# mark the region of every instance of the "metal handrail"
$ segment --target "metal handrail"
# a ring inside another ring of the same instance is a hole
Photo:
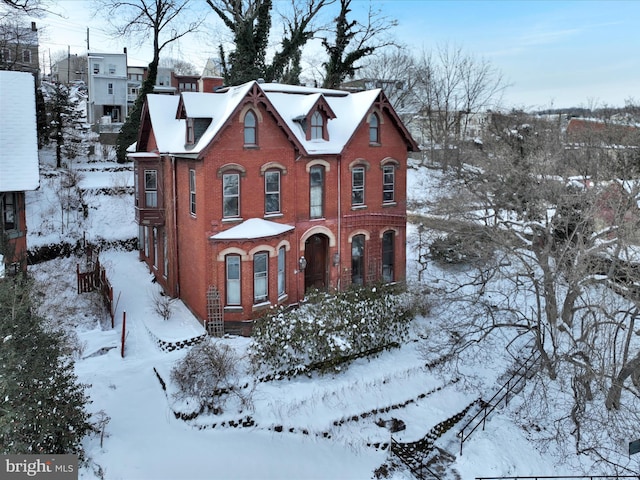
[[[512,391],[514,387],[518,385],[532,367],[535,362],[530,361],[535,357],[537,352],[534,351],[516,371],[511,376],[494,395],[488,402],[483,402],[484,406],[461,428],[457,435],[461,439],[460,446],[460,455],[462,455],[463,444],[469,437],[481,424],[484,428],[487,416],[494,411],[503,399]],[[475,421],[479,418],[482,413],[482,421],[479,421],[465,437],[465,430]],[[516,383],[509,384],[517,375]],[[502,392],[506,387],[506,392]],[[501,393],[503,395],[497,399]],[[492,408],[487,410],[488,406]],[[520,373],[524,368],[524,372]]]
[[[587,475],[585,476],[517,476],[495,477],[475,477],[475,480],[546,480],[551,479],[555,480],[570,479],[592,480],[597,479],[640,479],[640,475]]]

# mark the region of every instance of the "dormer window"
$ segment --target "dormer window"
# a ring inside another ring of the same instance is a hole
[[[191,145],[195,143],[194,123],[194,119],[189,117],[186,121],[186,143]]]
[[[323,132],[324,134],[324,118],[320,112],[316,111],[311,117],[310,130],[310,139],[323,139],[324,137]]]
[[[257,119],[255,113],[248,110],[244,118],[244,146],[253,146],[257,145]]]

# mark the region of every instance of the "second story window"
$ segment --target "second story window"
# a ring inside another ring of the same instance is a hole
[[[235,217],[239,217],[239,183],[240,175],[237,173],[228,173],[223,175],[223,216],[226,218]]]
[[[157,208],[158,204],[157,179],[157,170],[144,170],[144,176],[145,184],[144,182],[145,192],[145,208]]]
[[[369,119],[369,142],[372,144],[380,144],[379,125],[379,119],[377,113],[372,113]]]
[[[189,169],[189,176],[190,198],[190,215],[196,215],[196,177],[194,169]]]
[[[94,63],[93,66],[93,74],[97,75],[100,74],[100,64],[98,63]]]
[[[112,95],[114,92],[114,90],[113,83],[108,83],[108,94]]]
[[[311,126],[310,137],[312,139],[322,139],[323,135],[324,123],[322,115],[318,112],[314,112],[311,118],[311,123],[310,128]]]
[[[11,61],[11,52],[9,49],[3,48],[5,49],[0,49],[0,61],[4,63],[7,63]]]
[[[392,165],[384,165],[383,168],[383,202],[386,203],[395,201],[395,167]]]
[[[30,50],[24,50],[22,53],[22,62],[25,63],[31,63],[32,59]]]
[[[322,218],[324,215],[324,176],[325,170],[323,166],[319,165],[315,165],[310,168],[310,218]]]
[[[252,111],[248,111],[244,118],[244,144],[253,146],[257,144],[257,120],[256,115]]]
[[[355,167],[352,171],[352,205],[364,205],[365,201],[364,193],[365,191],[365,167]]]
[[[116,73],[116,66],[114,64],[110,64],[109,67],[109,74],[111,75],[115,75]]]
[[[265,214],[272,214],[280,212],[280,171],[265,171]]]

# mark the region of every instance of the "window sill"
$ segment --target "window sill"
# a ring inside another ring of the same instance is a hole
[[[5,233],[8,240],[10,240],[22,237],[26,234],[23,232],[17,229],[12,229],[10,230],[6,230]]]
[[[381,147],[381,143],[377,142],[370,142],[369,145],[371,147]]]
[[[264,310],[271,307],[271,303],[267,300],[253,305],[252,307],[252,311],[257,311]]]
[[[239,223],[243,221],[243,218],[239,217],[235,217],[231,218],[223,218],[222,221],[224,223]]]
[[[278,304],[280,304],[288,300],[288,295],[289,294],[285,293],[278,297]]]
[[[279,218],[283,217],[283,213],[268,213],[270,214],[265,214],[263,218],[267,219],[268,218]]]
[[[225,312],[230,313],[241,313],[243,312],[243,308],[240,306],[225,306],[224,309]]]
[[[393,207],[397,206],[397,202],[393,201],[395,202],[386,202],[382,204],[383,209],[384,208],[389,207]]]
[[[363,210],[364,210],[368,209],[367,205],[352,205],[351,208],[352,211]]]
[[[261,148],[257,145],[252,145],[246,144],[242,147],[246,150],[258,150]]]

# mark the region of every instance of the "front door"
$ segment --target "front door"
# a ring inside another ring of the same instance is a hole
[[[321,234],[315,234],[305,241],[305,251],[304,255],[306,260],[305,279],[305,291],[310,288],[315,288],[326,292],[328,284],[328,265],[327,261],[328,247],[328,237]]]

